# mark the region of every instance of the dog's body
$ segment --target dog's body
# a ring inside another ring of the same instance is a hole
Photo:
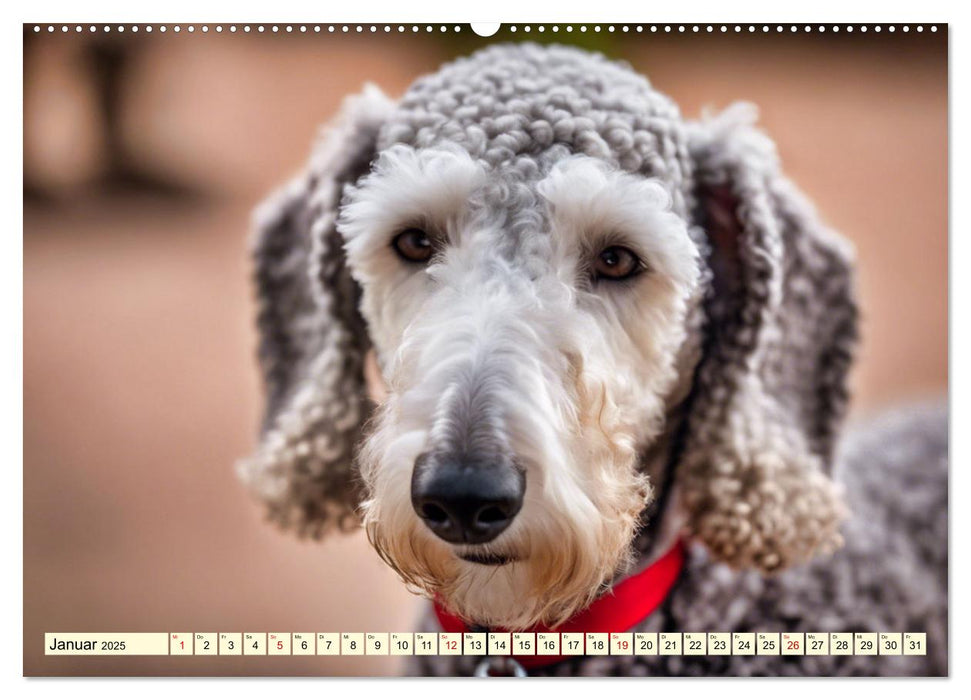
[[[684,537],[692,541],[687,564],[665,603],[640,625],[670,631],[928,631],[929,657],[680,657],[566,661],[554,673],[946,673],[946,502],[941,437],[923,422],[911,441],[935,450],[870,464],[864,452],[847,455],[847,498],[827,474],[846,405],[846,376],[856,335],[850,253],[844,241],[828,231],[781,173],[770,142],[750,125],[748,111],[736,109],[708,122],[685,122],[674,105],[628,68],[577,50],[521,45],[492,47],[416,82],[397,104],[373,89],[351,101],[306,173],[262,210],[256,249],[262,359],[269,397],[263,444],[240,471],[278,520],[313,535],[362,519],[375,549],[407,583],[471,624],[512,629],[561,624],[602,596],[610,585],[655,560]],[[893,506],[893,474],[906,482],[924,475],[918,489],[937,510],[917,512]],[[365,391],[364,356],[372,348],[389,396],[374,413]],[[453,674],[464,664],[440,661],[423,668]]]

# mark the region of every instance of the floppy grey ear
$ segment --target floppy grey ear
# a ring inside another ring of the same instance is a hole
[[[357,524],[355,512],[360,500],[359,483],[352,469],[355,446],[371,409],[364,376],[364,358],[370,344],[365,323],[358,310],[360,291],[346,268],[341,238],[334,225],[344,185],[364,174],[374,156],[377,134],[394,104],[376,88],[368,85],[362,93],[346,99],[338,117],[315,150],[305,172],[257,208],[253,250],[258,307],[259,356],[267,397],[260,444],[255,454],[239,463],[237,471],[250,490],[267,504],[270,517],[285,526],[292,526],[302,535],[318,537],[333,525],[345,530]]]
[[[689,125],[689,149],[695,168],[696,219],[710,242],[711,293],[706,303],[707,323],[705,352],[697,373],[682,461],[678,468],[679,490],[690,530],[719,559],[736,567],[753,566],[769,573],[840,546],[839,524],[847,514],[838,487],[828,478],[835,440],[847,406],[847,375],[856,338],[856,309],[852,286],[852,252],[848,243],[823,227],[804,198],[782,174],[772,142],[754,127],[754,108],[737,104],[713,119]]]

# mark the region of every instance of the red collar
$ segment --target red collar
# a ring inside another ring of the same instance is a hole
[[[589,632],[600,633],[625,632],[646,618],[660,606],[678,578],[683,566],[685,553],[683,541],[679,540],[666,553],[642,571],[616,584],[611,591],[596,600],[588,607],[561,625],[552,629],[542,625],[520,631],[529,632]],[[444,632],[469,632],[469,628],[463,620],[444,609],[436,599],[433,609]],[[569,657],[563,656],[513,656],[526,669],[550,665]]]

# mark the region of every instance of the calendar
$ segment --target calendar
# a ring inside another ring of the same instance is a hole
[[[19,659],[22,677],[510,675],[518,672],[563,676],[944,675],[952,672],[947,559],[949,182],[950,28],[946,21],[728,22],[729,6],[669,23],[647,4],[632,17],[491,17],[502,22],[435,22],[433,14],[352,7],[356,17],[204,17],[113,17],[78,4],[61,18],[30,3],[21,30],[16,141],[22,168],[22,237],[5,236],[23,343],[9,343],[23,392],[11,391],[11,460],[21,463],[21,550]],[[860,318],[875,341],[857,352]],[[874,512],[908,515],[857,525]],[[921,561],[920,577],[899,563]]]
[[[782,632],[732,633],[723,632],[597,633],[517,632],[513,633],[479,632],[404,633],[400,632],[209,632],[113,633],[45,633],[45,655],[96,656],[290,656],[294,655],[387,656],[433,655],[454,656],[675,656],[730,655],[878,655],[883,656],[926,655],[926,633],[911,632],[803,633]]]

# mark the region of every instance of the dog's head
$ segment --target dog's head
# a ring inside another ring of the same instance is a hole
[[[675,494],[669,505],[685,529],[729,564],[774,571],[836,545],[843,506],[826,472],[846,400],[845,381],[856,329],[846,244],[822,229],[813,213],[780,173],[771,143],[753,127],[744,107],[700,123],[684,122],[673,104],[626,67],[572,49],[500,46],[475,54],[415,83],[398,103],[372,88],[350,99],[302,176],[260,210],[256,249],[261,359],[269,397],[262,445],[240,470],[280,522],[317,536],[331,525],[355,526],[360,515],[377,552],[410,584],[473,622],[511,628],[558,622],[585,606],[629,563],[632,541],[641,526],[658,484]],[[376,411],[366,396],[365,356],[372,348],[388,394]]]

